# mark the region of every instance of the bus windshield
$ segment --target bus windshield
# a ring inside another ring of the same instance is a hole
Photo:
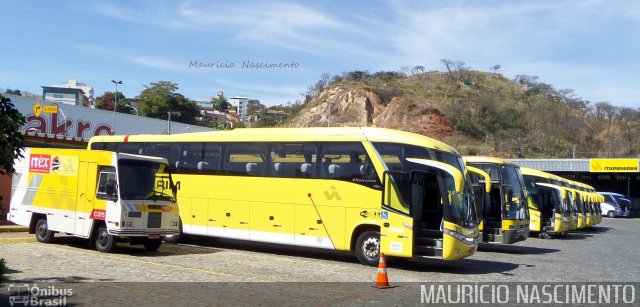
[[[523,188],[522,182],[520,181],[519,168],[509,165],[502,166],[502,176],[505,187],[503,191],[505,200],[504,215],[503,215],[505,219],[521,219],[528,218],[528,211],[526,207],[526,193]]]
[[[410,179],[412,171],[422,171],[428,173],[433,173],[433,168],[420,164],[411,162],[406,159],[412,158],[434,160],[448,164],[454,167],[464,174],[463,161],[459,155],[452,154],[441,152],[434,152],[436,159],[433,159],[430,153],[430,149],[412,145],[388,143],[374,143],[374,146],[385,165],[403,202],[403,208],[395,208],[409,215],[412,201],[412,183]],[[474,227],[478,222],[478,218],[473,199],[473,194],[471,182],[469,178],[465,176],[464,191],[462,194],[456,191],[454,178],[447,174],[443,176],[447,194],[447,205],[442,207],[442,217],[446,221],[467,227]],[[441,201],[438,205],[443,205]]]
[[[452,177],[447,176],[446,182],[447,190],[449,197],[448,207],[445,208],[444,215],[445,220],[457,224],[467,227],[475,227],[478,223],[478,218],[473,197],[473,193],[469,178],[468,177],[464,184],[464,193],[462,194],[456,191],[454,182]]]
[[[171,188],[173,185],[170,174],[168,172],[166,164],[150,161],[144,161],[132,159],[120,159],[118,162],[118,174],[120,195],[123,200],[141,200],[168,201],[175,202],[175,196]]]

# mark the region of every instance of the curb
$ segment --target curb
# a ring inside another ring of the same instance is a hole
[[[0,225],[0,233],[3,232],[28,232],[28,227],[15,225]]]

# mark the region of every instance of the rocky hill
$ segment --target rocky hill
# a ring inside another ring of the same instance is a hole
[[[479,71],[454,70],[445,72],[426,72],[409,76],[392,72],[382,72],[371,74],[365,72],[349,73],[333,77],[331,83],[316,85],[317,92],[287,124],[291,127],[334,126],[367,126],[391,128],[413,132],[439,139],[457,147],[464,154],[490,154],[507,157],[570,157],[576,152],[578,157],[622,157],[637,156],[640,151],[640,110],[628,108],[619,108],[607,103],[597,103],[593,105],[575,96],[572,90],[562,89],[556,90],[551,85],[539,82],[536,77],[520,76],[511,81],[499,74]],[[623,147],[613,145],[616,141],[625,143]]]
[[[378,93],[370,88],[356,84],[340,84],[332,87],[324,91],[290,122],[290,127],[333,126],[368,126],[390,128],[413,132],[438,138],[445,138],[453,135],[454,131],[453,126],[439,110],[424,104],[411,104],[404,96],[393,97],[386,105]]]

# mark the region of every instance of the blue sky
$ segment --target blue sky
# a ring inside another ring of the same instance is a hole
[[[125,82],[118,88],[128,97],[134,97],[144,89],[143,84],[164,80],[177,83],[182,94],[194,100],[208,100],[220,89],[228,96],[247,95],[270,106],[300,99],[307,86],[316,82],[322,73],[337,74],[354,70],[399,70],[403,67],[420,65],[429,70],[445,70],[439,59],[463,60],[471,69],[487,71],[496,64],[501,65],[500,72],[510,79],[520,74],[538,76],[540,81],[551,84],[556,88],[572,88],[576,96],[593,102],[606,101],[619,106],[640,107],[640,2],[623,0],[521,1],[188,1],[38,1],[0,0],[1,24],[0,32],[3,44],[0,59],[0,89],[19,89],[41,95],[41,85],[59,84],[73,78],[94,87],[97,96],[114,89],[113,78]],[[298,63],[297,68],[248,69],[241,67],[244,61],[255,63]],[[188,68],[191,61],[219,64],[212,68]]]

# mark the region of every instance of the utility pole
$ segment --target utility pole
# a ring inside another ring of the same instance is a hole
[[[180,116],[181,114],[181,112],[174,112],[168,111],[168,122],[167,133],[168,135],[171,134],[171,125],[170,127],[171,119],[171,115],[175,115]]]
[[[120,80],[116,81],[117,80],[111,80],[112,83],[115,83],[114,105],[113,110],[113,128],[112,134],[115,134],[116,129],[116,116],[117,102],[118,84],[122,84],[124,83]]]

